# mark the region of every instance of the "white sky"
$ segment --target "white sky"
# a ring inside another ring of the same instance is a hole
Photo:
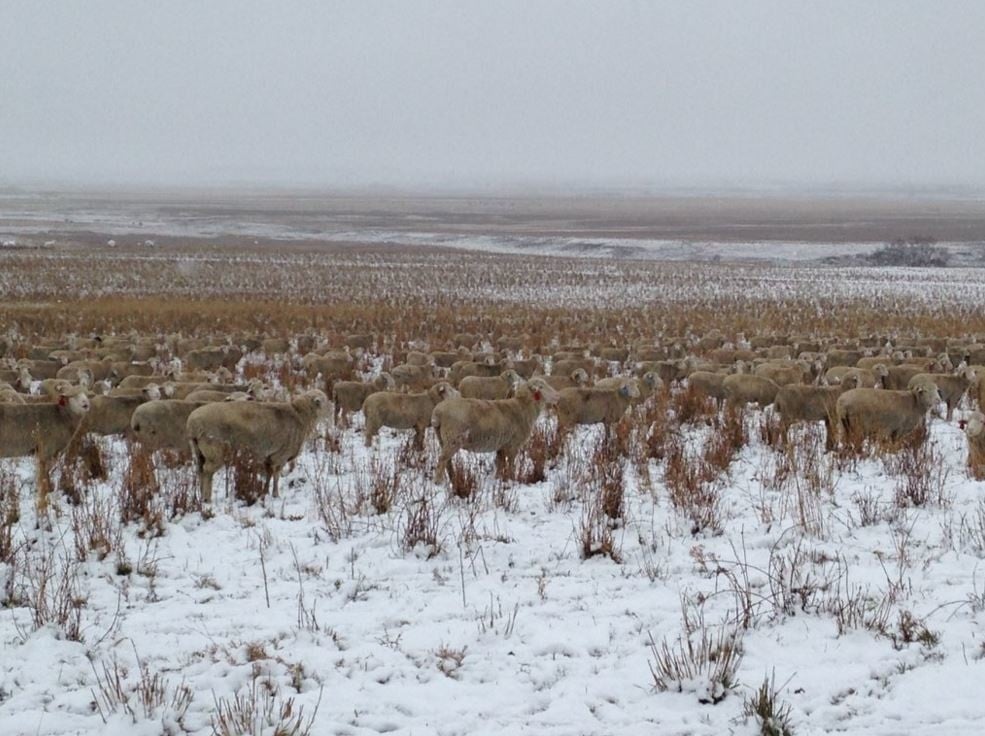
[[[985,1],[761,2],[757,0],[654,2],[425,1],[377,2],[72,0],[0,0],[0,182],[153,183],[219,183],[430,186],[569,185],[761,185],[785,181],[807,185],[985,186]]]

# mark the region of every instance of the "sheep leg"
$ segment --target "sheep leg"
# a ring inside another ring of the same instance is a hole
[[[201,450],[196,440],[192,439],[190,442],[192,453],[194,459],[200,487],[200,491],[203,503],[211,503],[212,499],[212,490],[213,476],[218,468],[215,464],[209,461]]]
[[[499,476],[503,480],[512,480],[514,476],[513,474],[514,466],[515,450],[507,449],[498,450],[496,456],[497,468]]]
[[[458,450],[461,449],[461,441],[446,441],[439,431],[438,438],[442,448],[438,458],[434,476],[434,482],[439,485],[444,484],[450,477],[452,473],[452,459]]]
[[[830,417],[827,417],[824,422],[826,435],[825,440],[825,447],[826,451],[830,451],[834,449],[835,443],[836,426]]]
[[[495,457],[495,463],[496,477],[502,480],[506,480],[506,459],[504,450],[497,450]]]
[[[274,499],[279,497],[279,480],[282,468],[274,465],[268,460],[266,464],[266,468],[268,476],[268,485],[271,485],[271,493]]]
[[[424,443],[425,425],[418,423],[414,428],[415,432],[413,446],[414,449],[418,451],[422,451],[424,447]]]
[[[37,489],[36,507],[39,517],[48,511],[48,498],[51,491],[51,481],[47,463],[39,454],[36,459]]]
[[[367,418],[364,430],[364,443],[366,447],[372,447],[373,440],[379,428],[376,424]]]
[[[443,447],[439,456],[436,467],[433,480],[435,484],[441,485],[445,483],[451,474],[452,466],[452,459],[458,448],[449,446],[450,447]]]

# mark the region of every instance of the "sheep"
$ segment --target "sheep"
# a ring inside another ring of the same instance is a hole
[[[319,373],[327,385],[337,380],[347,380],[351,377],[353,370],[353,357],[347,352],[333,351],[322,355],[311,353],[305,355],[301,362],[304,370],[310,378],[315,378]]]
[[[238,391],[227,392],[219,390],[207,389],[198,389],[185,395],[183,400],[202,403],[208,403],[241,400],[251,400],[255,401],[257,397],[248,392]]]
[[[824,375],[824,381],[829,385],[838,384],[846,380],[851,379],[855,385],[854,387],[865,388],[869,388],[882,387],[882,377],[872,370],[842,366],[837,366],[826,371]]]
[[[90,408],[89,399],[81,389],[75,389],[70,392],[61,394],[54,403],[0,403],[0,457],[9,458],[35,455],[37,463],[38,508],[43,511],[47,506],[47,495],[50,488],[49,466],[52,461],[65,450],[76,436],[83,421]]]
[[[807,383],[811,375],[810,367],[798,362],[788,361],[786,362],[769,362],[758,365],[754,368],[753,374],[769,379],[779,386]]]
[[[769,360],[773,361],[786,359],[788,360],[793,358],[793,347],[789,345],[773,345],[764,349],[765,357]]]
[[[587,373],[582,369],[577,369],[569,375],[560,375],[542,376],[541,378],[547,382],[550,386],[556,390],[561,390],[567,388],[587,386],[590,379]]]
[[[829,386],[814,386],[799,384],[788,384],[779,388],[774,401],[774,407],[780,418],[780,436],[783,442],[787,441],[790,426],[799,422],[807,422],[824,421],[826,436],[825,446],[828,451],[834,449],[837,434],[836,413],[836,401],[841,394],[858,386],[858,376],[847,376],[840,384]]]
[[[535,356],[527,359],[516,359],[512,361],[512,368],[523,380],[528,380],[543,370],[543,362],[539,357]]]
[[[149,376],[154,376],[154,368],[151,364],[146,362],[138,363],[126,361],[127,362],[115,362],[110,365],[109,377],[118,381],[128,376],[134,375]]]
[[[40,382],[39,393],[41,395],[53,399],[72,388],[73,384],[69,381],[64,379],[45,379]]]
[[[434,369],[432,365],[413,365],[405,363],[393,367],[390,373],[395,385],[398,390],[425,390],[428,386],[429,382],[434,378]]]
[[[965,423],[964,431],[968,441],[967,466],[972,477],[977,480],[985,480],[985,415],[977,411],[971,414]]]
[[[238,385],[228,385],[204,383],[178,383],[169,381],[161,387],[162,392],[166,398],[181,399],[186,399],[188,395],[196,391],[206,390],[227,393],[242,390],[243,387]]]
[[[407,364],[413,366],[430,366],[434,364],[434,358],[429,354],[421,351],[411,350],[406,355],[404,361]]]
[[[653,372],[649,372],[640,377],[636,383],[640,394],[638,398],[633,400],[632,404],[637,404],[645,400],[654,393],[663,389],[663,383],[657,375]],[[594,387],[611,390],[620,388],[622,384],[628,377],[626,376],[614,376],[601,379],[595,382]]]
[[[184,361],[187,366],[195,370],[212,371],[224,367],[231,371],[235,370],[244,353],[238,348],[227,345],[217,347],[210,347],[189,351],[184,357]]]
[[[59,361],[37,360],[28,360],[19,362],[18,367],[25,366],[29,371],[31,376],[35,379],[40,379],[62,377],[56,374],[64,367]]]
[[[563,375],[569,375],[575,370],[580,368],[591,376],[594,375],[596,367],[596,360],[593,358],[583,358],[581,359],[575,359],[559,360],[552,363],[551,370],[552,374]]]
[[[717,405],[721,405],[727,397],[725,391],[724,380],[728,374],[716,372],[704,371],[696,371],[687,377],[688,387],[700,396],[706,396],[715,399]]]
[[[891,355],[885,355],[869,356],[861,358],[857,362],[855,367],[867,370],[873,370],[877,365],[882,364],[887,366],[892,365],[897,365],[901,363],[903,359],[903,355],[897,352]]]
[[[234,454],[241,452],[262,464],[265,476],[264,493],[270,490],[275,498],[279,493],[279,476],[282,468],[297,457],[303,445],[318,423],[330,410],[328,397],[321,390],[311,390],[288,402],[228,402],[207,404],[192,411],[187,420],[186,429],[199,478],[202,500],[209,504],[212,499],[212,482],[214,473],[233,459]]]
[[[117,388],[126,389],[140,389],[152,383],[160,383],[164,378],[177,379],[174,375],[169,374],[164,376],[128,376],[124,378],[117,384]]]
[[[144,388],[143,393],[129,396],[95,396],[90,399],[90,409],[83,421],[80,430],[80,434],[94,434],[102,436],[119,435],[126,434],[130,428],[132,416],[137,407],[146,402],[160,399],[160,394],[155,387]]]
[[[715,362],[710,360],[701,359],[691,356],[683,361],[685,377],[694,372],[702,371],[711,372],[717,372],[721,370],[721,366]],[[740,365],[743,362],[739,361]]]
[[[638,399],[640,395],[637,379],[622,379],[617,388],[571,388],[560,391],[557,403],[558,426],[565,429],[577,424],[581,425],[603,423],[607,437],[610,425],[617,422],[623,417],[633,400]]]
[[[267,338],[260,341],[259,348],[265,355],[270,356],[281,354],[285,354],[289,352],[291,348],[291,343],[289,339],[281,337],[275,338]]]
[[[662,360],[653,362],[644,362],[637,365],[636,370],[637,375],[641,375],[647,372],[655,372],[663,382],[667,385],[681,381],[688,377],[690,371],[690,367],[685,360]]]
[[[942,399],[946,405],[946,421],[951,421],[954,409],[968,390],[976,376],[974,371],[964,368],[956,374],[943,374],[921,373],[915,375],[909,380],[907,388],[912,388],[919,383],[928,382],[935,385],[940,393]]]
[[[846,440],[867,437],[878,437],[895,441],[923,426],[926,414],[939,401],[939,393],[935,385],[920,383],[912,389],[903,391],[860,388],[851,389],[840,396],[836,404],[838,421]]]
[[[665,348],[653,346],[638,347],[633,356],[636,361],[645,362],[653,362],[668,359],[668,352]]]
[[[930,372],[926,369],[917,365],[904,365],[893,366],[877,365],[874,369],[874,373],[882,379],[882,383],[885,388],[890,390],[901,391],[906,390],[911,379],[918,374]]]
[[[142,397],[146,400],[156,400],[162,398],[162,388],[155,383],[149,383],[142,388],[121,388],[117,387],[111,389],[104,394],[111,397]]]
[[[505,370],[511,368],[511,363],[507,362],[506,364],[498,363],[491,357],[481,362],[475,361],[458,361],[451,366],[449,373],[448,379],[451,384],[455,386],[459,385],[460,381],[469,376],[492,377],[498,376]]]
[[[466,348],[462,347],[455,351],[435,351],[430,354],[435,365],[442,368],[451,368],[456,362],[461,361],[472,362],[472,353]]]
[[[26,371],[29,378],[30,378],[30,372],[26,368],[8,367],[4,367],[0,368],[0,382],[9,384],[13,382],[17,382],[23,371]]]
[[[512,466],[516,454],[529,437],[533,427],[544,406],[558,402],[559,394],[543,378],[535,378],[518,386],[514,398],[498,400],[469,399],[458,397],[448,398],[435,405],[430,422],[436,432],[441,448],[434,476],[434,483],[441,484],[451,475],[453,457],[460,450],[483,453],[495,452],[497,472],[504,478]]]
[[[953,370],[954,366],[951,362],[950,357],[945,354],[936,358],[932,357],[909,357],[905,359],[901,365],[908,366],[915,366],[921,368],[921,371],[926,373],[939,372],[946,370]]]
[[[622,363],[628,359],[629,355],[629,348],[603,347],[598,350],[598,355],[603,361]]]
[[[366,447],[371,446],[375,436],[381,427],[389,427],[395,429],[415,429],[414,448],[423,449],[424,434],[431,418],[431,413],[436,405],[447,398],[460,396],[459,392],[446,382],[442,381],[433,386],[425,392],[415,393],[376,392],[369,395],[363,404],[362,409],[365,417],[364,440]]]
[[[482,336],[477,334],[465,333],[458,333],[452,336],[452,342],[455,347],[462,347],[469,348],[482,342]]]
[[[92,380],[103,380],[109,378],[113,363],[112,360],[107,359],[100,361],[77,361],[66,365],[58,369],[54,377],[60,379],[68,380],[77,383],[83,381],[82,376],[86,375],[90,376]],[[37,375],[33,369],[32,374]]]
[[[14,369],[0,371],[0,380],[8,383],[11,388],[21,393],[30,393],[34,379],[29,369],[26,365],[22,364]]]
[[[860,359],[864,357],[862,352],[856,349],[848,349],[832,348],[827,351],[825,363],[827,367],[844,366],[855,367]]]
[[[656,393],[663,391],[664,387],[664,383],[655,372],[650,371],[643,374],[639,380],[639,387],[641,392],[641,396],[644,400]]]
[[[22,404],[26,403],[23,395],[10,386],[0,386],[0,403],[13,403]]]
[[[371,382],[345,381],[339,381],[334,384],[331,394],[335,409],[336,420],[340,419],[349,412],[356,412],[361,410],[366,398],[374,392],[394,390],[395,383],[391,375],[387,372],[383,372]]]
[[[354,349],[371,350],[375,349],[375,344],[376,340],[374,335],[368,334],[350,334],[345,338],[344,343],[347,348]]]
[[[187,420],[192,411],[207,404],[183,400],[164,399],[146,402],[137,406],[131,417],[130,426],[133,437],[150,451],[167,449],[183,453],[188,451],[189,445],[186,430]]]
[[[458,387],[459,392],[463,398],[468,398],[492,400],[505,399],[509,397],[522,380],[519,374],[515,370],[509,369],[495,377],[468,376],[462,379]]]
[[[756,403],[762,408],[773,403],[779,387],[775,382],[765,377],[742,373],[727,375],[722,381],[727,403],[734,406]]]
[[[497,348],[504,351],[511,351],[514,353],[518,353],[522,348],[527,338],[528,337],[504,336],[499,337],[496,341]]]

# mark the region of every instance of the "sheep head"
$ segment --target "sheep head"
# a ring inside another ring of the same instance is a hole
[[[929,381],[923,382],[915,386],[911,390],[916,397],[918,402],[925,410],[929,410],[941,400],[940,393],[936,385]]]
[[[434,402],[437,403],[447,399],[460,397],[460,393],[449,383],[442,381],[431,387],[428,392]]]
[[[540,378],[534,378],[529,381],[519,386],[516,391],[517,398],[530,398],[535,402],[550,405],[556,404],[560,398],[560,393],[554,389],[544,380]]]
[[[985,430],[985,415],[976,411],[964,422],[964,430],[966,435],[970,438],[974,438],[980,436]]]
[[[90,409],[90,402],[88,396],[82,391],[77,390],[73,391],[66,391],[59,393],[57,403],[59,407],[67,408],[70,413],[75,416],[80,417],[84,416]]]

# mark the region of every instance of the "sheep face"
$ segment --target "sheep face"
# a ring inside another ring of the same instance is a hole
[[[520,386],[517,390],[517,396],[529,396],[536,402],[542,402],[547,405],[556,405],[560,398],[560,393],[554,389],[545,381],[539,378],[535,378],[525,384]]]
[[[623,398],[632,399],[640,398],[640,392],[637,381],[634,379],[626,381],[619,387],[619,393]]]
[[[519,375],[515,370],[510,369],[504,372],[502,376],[510,386],[514,388],[521,383],[522,379]]]
[[[306,392],[301,398],[307,401],[314,407],[316,415],[320,418],[327,416],[331,408],[329,400],[325,393],[320,390],[315,389]]]
[[[919,404],[926,410],[933,408],[936,404],[942,400],[938,389],[936,385],[931,383],[917,385],[911,390],[916,396]]]
[[[985,416],[980,412],[974,412],[967,421],[965,427],[965,434],[970,438],[975,438],[981,435],[985,430]]]
[[[447,382],[441,382],[430,388],[428,392],[435,404],[439,403],[444,400],[453,398],[457,398],[461,396],[460,392]]]
[[[143,396],[148,400],[159,400],[161,397],[161,389],[156,383],[149,383],[142,391]]]
[[[59,393],[57,404],[61,407],[67,408],[70,413],[77,417],[81,417],[88,413],[90,406],[89,398],[82,391],[75,393]]]

